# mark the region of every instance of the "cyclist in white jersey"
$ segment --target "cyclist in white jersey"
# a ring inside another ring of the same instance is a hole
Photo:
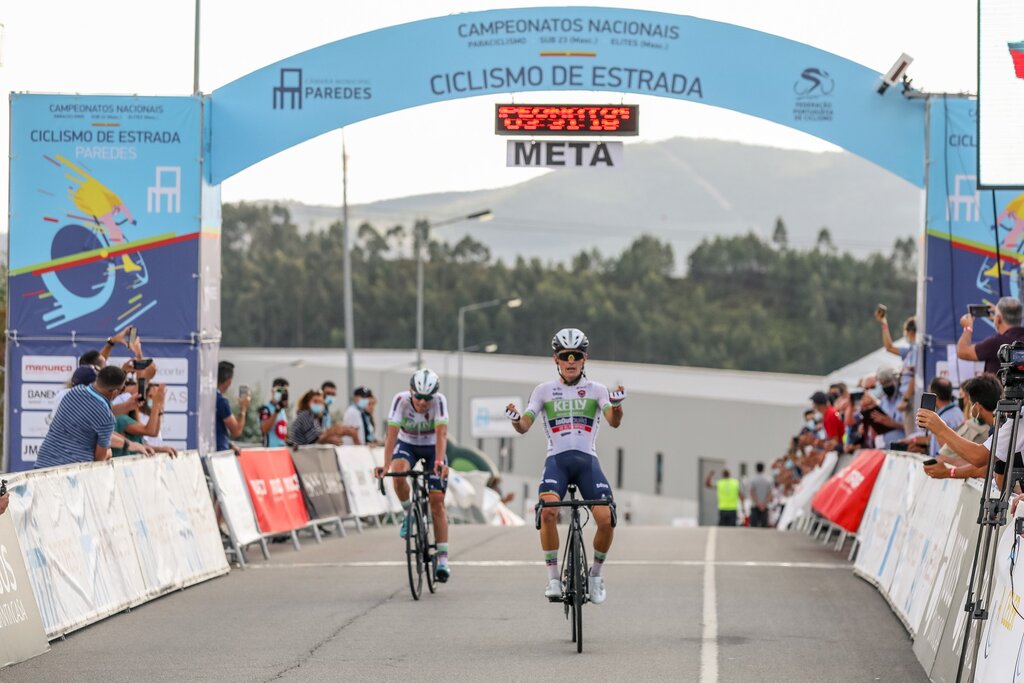
[[[538,492],[543,501],[558,502],[565,494],[569,484],[576,484],[582,498],[588,500],[612,498],[612,491],[598,461],[595,444],[602,414],[612,428],[618,428],[624,415],[620,403],[627,395],[622,385],[610,392],[604,385],[589,380],[583,373],[589,342],[585,334],[576,328],[559,330],[551,342],[560,379],[537,385],[522,416],[514,404],[507,405],[506,412],[518,434],[526,433],[539,415],[543,421],[548,441],[548,452]],[[590,571],[590,600],[595,604],[604,603],[606,596],[602,569],[613,539],[610,506],[596,506],[590,511],[598,527],[594,541],[594,561]],[[559,575],[558,558],[559,538],[557,528],[558,508],[544,508],[541,513],[540,538],[548,574],[545,596],[552,601],[561,601],[563,588]]]
[[[429,369],[420,369],[411,377],[409,391],[401,391],[393,398],[388,418],[383,467],[375,468],[375,474],[379,479],[385,471],[402,472],[410,470],[418,461],[422,461],[424,471],[429,473],[427,485],[437,547],[437,563],[436,575],[439,582],[447,582],[450,576],[448,560],[448,525],[444,502],[448,473],[446,454],[448,417],[446,396],[439,392],[439,377]],[[404,538],[407,531],[407,521],[411,490],[406,478],[393,478],[393,486],[405,512],[399,535]]]

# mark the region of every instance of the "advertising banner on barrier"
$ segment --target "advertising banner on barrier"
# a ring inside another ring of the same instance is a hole
[[[198,328],[198,257],[202,144],[201,131],[202,104],[199,97],[135,97],[11,94],[11,113],[9,297],[9,330],[21,337],[85,336],[102,339],[135,322],[153,338],[188,339]]]
[[[365,446],[344,446],[335,448],[337,459],[349,497],[353,514],[362,517],[388,513],[388,506],[386,498],[380,494],[373,471],[377,465],[370,448]]]
[[[315,518],[346,517],[350,515],[349,504],[337,458],[333,446],[315,446],[311,447],[301,447],[292,453],[292,458]]]
[[[781,530],[787,529],[791,523],[803,516],[810,513],[810,504],[814,495],[833,473],[839,455],[834,451],[826,454],[821,465],[804,476],[797,485],[793,493],[790,497],[777,524],[777,528]]]
[[[23,559],[22,553],[11,514],[0,514],[0,668],[45,653],[49,648],[37,604]]]
[[[874,487],[859,530],[860,546],[855,563],[855,572],[872,583],[879,584],[888,567],[896,560],[893,546],[899,547],[895,542],[902,531],[911,503],[908,499],[913,493],[908,491],[911,461],[901,454],[890,453],[885,460]],[[888,589],[888,581],[882,584],[883,591]]]
[[[387,501],[386,506],[388,510],[393,513],[398,513],[402,512],[402,507],[401,502],[394,490],[393,486],[385,486]],[[370,448],[375,466],[383,467],[384,461],[384,449],[379,447]]]
[[[207,456],[207,461],[216,486],[221,512],[238,543],[243,546],[258,541],[261,537],[255,518],[246,483],[243,477],[235,454],[231,451],[223,451]]]
[[[259,527],[262,533],[283,533],[304,527],[310,522],[298,478],[289,450],[285,448],[242,449],[238,460],[246,480]]]
[[[812,500],[812,508],[831,522],[854,534],[858,529],[879,472],[885,459],[885,452],[877,450],[863,450],[858,452],[856,458],[825,483]]]
[[[915,654],[934,683],[951,683],[955,681],[962,636],[964,606],[974,543],[980,528],[976,523],[980,496],[980,489],[968,483],[961,488],[950,527],[950,532],[944,542],[941,559],[914,644]],[[959,631],[953,627],[960,622]]]
[[[10,471],[25,471],[34,466],[38,450],[48,430],[51,413],[55,406],[57,393],[63,389],[78,365],[78,358],[87,351],[99,349],[103,344],[92,342],[25,341],[8,344],[9,365],[6,370],[9,386],[5,409],[8,416],[8,428],[4,435],[8,448]],[[154,359],[158,371],[152,382],[167,385],[166,401],[161,432],[164,443],[180,450],[197,447],[197,415],[200,411],[198,385],[199,369],[197,347],[184,343],[146,343],[146,329],[140,331],[145,355]],[[124,346],[113,350],[109,363],[120,365],[130,359]]]
[[[977,659],[977,667],[974,679],[975,683],[1002,683],[1006,681],[1019,680],[1024,662],[1024,619],[1021,615],[1021,594],[1016,592],[1021,583],[1022,570],[1016,565],[1021,539],[1015,534],[1012,516],[1006,526],[999,530],[998,546],[995,552],[995,567],[992,579],[993,585],[989,600],[989,618],[984,622]],[[1020,512],[1024,516],[1024,508]]]

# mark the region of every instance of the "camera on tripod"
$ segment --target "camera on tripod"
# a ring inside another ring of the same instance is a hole
[[[1017,400],[1024,399],[1024,341],[1017,340],[1010,344],[1004,344],[998,349],[997,356],[1000,363],[1000,368],[998,375],[1004,387],[1004,395],[1006,399]]]

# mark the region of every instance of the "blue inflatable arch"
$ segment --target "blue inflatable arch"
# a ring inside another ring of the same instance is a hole
[[[904,98],[897,87],[878,95],[878,72],[814,47],[742,27],[680,15],[613,8],[545,7],[458,14],[395,26],[340,40],[296,55],[253,72],[214,91],[210,97],[206,179],[215,184],[276,153],[324,133],[363,120],[415,106],[480,95],[562,90],[644,94],[702,103],[745,113],[809,133],[869,160],[916,185],[924,185],[925,106],[922,100]]]

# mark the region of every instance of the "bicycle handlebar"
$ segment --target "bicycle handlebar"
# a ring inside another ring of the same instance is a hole
[[[568,501],[548,502],[541,501],[536,505],[539,507],[578,507],[608,506],[615,505],[613,501],[608,499],[588,500],[583,500],[573,499]]]
[[[381,494],[382,495],[386,495],[383,478],[386,477],[405,477],[412,478],[428,476],[430,473],[419,470],[408,470],[403,472],[393,472],[383,473],[378,480],[378,488]]]

